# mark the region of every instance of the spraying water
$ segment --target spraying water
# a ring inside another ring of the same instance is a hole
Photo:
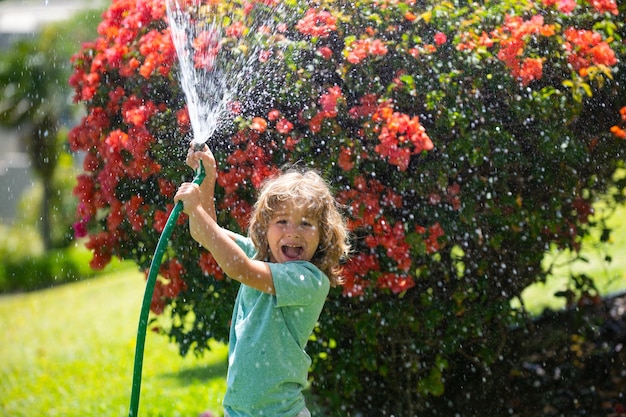
[[[236,97],[240,100],[260,79],[263,72],[259,70],[260,63],[270,52],[264,48],[271,43],[277,45],[274,28],[279,18],[278,8],[260,4],[252,14],[242,2],[213,2],[205,0],[166,0],[167,12],[172,37],[179,63],[178,79],[185,94],[193,135],[192,144],[202,144],[212,137],[221,124],[231,116],[232,100]]]
[[[184,10],[178,0],[166,0],[167,11],[172,37],[176,50],[180,68],[178,75],[182,88],[185,94],[191,124],[194,136],[192,141],[197,144],[205,143],[212,135],[216,129],[221,116],[225,113],[231,94],[228,88],[224,74],[215,65],[219,43],[220,25],[215,16],[202,16],[199,1]]]

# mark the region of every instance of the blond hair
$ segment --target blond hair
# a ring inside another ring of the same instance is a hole
[[[345,220],[342,215],[327,183],[318,173],[312,170],[301,170],[290,168],[281,174],[266,181],[261,188],[250,221],[248,233],[257,251],[257,259],[265,260],[269,259],[270,251],[267,235],[267,231],[274,212],[281,204],[287,202],[304,211],[313,219],[317,219],[319,226],[320,242],[311,262],[327,275],[332,285],[342,284],[340,263],[343,257],[348,255],[350,248]]]

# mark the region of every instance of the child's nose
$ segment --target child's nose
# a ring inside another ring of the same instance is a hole
[[[287,225],[285,230],[287,234],[292,235],[297,235],[300,233],[301,227],[295,225],[290,223],[290,224]]]

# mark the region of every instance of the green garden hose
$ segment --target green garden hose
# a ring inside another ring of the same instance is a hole
[[[138,417],[138,411],[142,371],[143,357],[148,319],[151,302],[157,277],[165,250],[174,227],[183,208],[183,202],[178,200],[167,221],[163,231],[158,241],[154,256],[151,263],[147,280],[140,316],[137,334],[131,397],[130,404],[129,417]],[[194,178],[193,183],[200,185],[204,179],[206,173],[201,161],[200,165]]]

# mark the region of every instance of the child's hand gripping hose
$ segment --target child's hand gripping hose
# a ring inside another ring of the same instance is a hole
[[[150,267],[143,300],[138,327],[136,344],[133,377],[130,404],[129,417],[137,417],[139,402],[141,383],[143,357],[148,319],[151,302],[157,277],[165,250],[174,227],[183,208],[183,202],[178,200],[167,221],[163,231],[159,239]],[[200,185],[204,179],[206,172],[200,160],[200,165],[192,182]]]

